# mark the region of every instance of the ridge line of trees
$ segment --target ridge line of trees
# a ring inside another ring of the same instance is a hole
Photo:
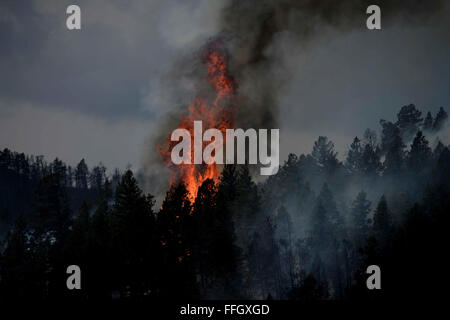
[[[30,157],[7,150],[0,151],[0,231],[3,235],[0,253],[0,299],[74,299],[85,300],[187,298],[211,298],[290,299],[308,301],[328,299],[395,299],[401,294],[409,297],[423,289],[431,297],[437,296],[438,279],[445,272],[435,265],[443,253],[450,201],[450,148],[437,140],[432,150],[425,135],[437,136],[446,126],[447,114],[442,107],[434,118],[428,113],[424,120],[413,104],[401,108],[395,123],[381,120],[381,140],[373,130],[366,130],[362,139],[354,137],[344,162],[339,162],[333,143],[326,136],[320,136],[309,155],[290,155],[277,174],[258,184],[254,183],[248,166],[225,165],[218,182],[208,179],[201,185],[194,203],[190,202],[187,189],[183,184],[171,186],[158,210],[153,195],[144,193],[132,171],[128,170],[121,174],[117,169],[110,179],[103,164],[89,170],[83,159],[74,169],[57,159],[47,165],[42,157]],[[369,292],[365,286],[365,268],[371,264],[379,265],[383,272],[383,293]],[[65,268],[73,263],[82,268],[82,290],[67,291]],[[417,277],[416,272],[427,275],[423,279]]]

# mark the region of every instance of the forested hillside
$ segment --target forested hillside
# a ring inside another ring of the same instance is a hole
[[[425,116],[412,104],[401,108],[394,122],[381,120],[379,132],[369,129],[349,142],[349,148],[344,157],[339,158],[329,137],[319,136],[310,154],[290,155],[277,174],[256,185],[246,165],[224,165],[219,182],[207,179],[199,189],[195,200],[192,204],[185,185],[174,185],[167,192],[160,208],[155,207],[154,196],[143,192],[133,172],[127,169],[122,175],[118,169],[109,177],[103,164],[89,169],[83,159],[74,169],[57,159],[47,164],[42,156],[28,156],[5,149],[0,152],[0,299],[76,299],[87,300],[181,298],[231,298],[254,299],[333,300],[418,298],[415,292],[425,292],[428,298],[436,297],[439,280],[446,276],[444,260],[450,201],[450,150],[448,145],[447,114],[442,107],[435,116],[428,112]],[[372,264],[380,266],[383,276],[381,293],[366,290],[366,267]],[[82,290],[66,290],[66,267],[73,264],[79,265],[83,271]]]

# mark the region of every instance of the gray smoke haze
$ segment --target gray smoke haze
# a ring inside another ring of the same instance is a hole
[[[326,68],[349,63],[337,60],[359,54],[361,59],[373,59],[369,51],[377,48],[377,42],[393,43],[392,36],[401,33],[406,26],[406,39],[416,33],[425,38],[424,26],[431,28],[446,20],[448,11],[444,1],[377,1],[382,10],[382,32],[389,35],[383,39],[376,38],[365,27],[367,16],[364,12],[371,1],[296,1],[282,0],[244,1],[230,0],[224,4],[216,14],[219,18],[217,33],[209,39],[219,39],[226,49],[228,55],[230,72],[238,85],[237,96],[238,105],[236,119],[236,127],[249,128],[281,128],[281,152],[284,158],[288,152],[309,152],[313,141],[317,138],[317,131],[312,126],[325,129],[323,133],[336,141],[337,150],[344,150],[351,141],[338,127],[347,115],[338,113],[344,103],[359,104],[359,113],[354,116],[363,118],[364,101],[354,101],[357,97],[347,88],[340,92],[336,89],[343,85],[334,75],[326,74]],[[180,116],[205,82],[205,71],[200,59],[206,43],[194,42],[178,58],[172,69],[164,75],[158,85],[160,100],[170,111],[149,142],[149,149],[154,148],[155,144],[162,143],[176,126]],[[158,184],[168,180],[168,173],[160,163],[159,155],[149,150],[150,158],[144,161],[144,171],[152,185],[159,185],[159,190],[149,189],[157,194],[167,188],[168,183]],[[358,48],[358,52],[341,52],[341,56],[333,56],[332,48],[324,57],[321,49],[338,41],[352,41],[351,49]],[[357,67],[336,73],[344,75],[345,80],[365,76],[370,81],[371,72]],[[389,107],[398,109],[403,104],[422,101],[400,100],[398,106],[392,103]],[[377,126],[377,121],[362,120],[362,125]],[[313,58],[317,52],[320,64],[333,64],[321,68]],[[314,121],[302,120],[302,110],[307,118],[315,114]],[[292,120],[292,115],[299,119],[300,129]],[[335,127],[330,126],[330,117],[336,119]],[[321,81],[317,88],[311,88],[311,83]],[[300,95],[305,90],[316,93]],[[359,132],[354,132],[349,135],[362,134],[362,126]],[[300,141],[308,147],[295,145]],[[375,104],[366,102],[368,108]],[[347,86],[357,85],[348,81]],[[330,106],[336,103],[336,111]],[[384,116],[393,116],[391,111]],[[439,105],[433,105],[432,110],[436,109]],[[327,86],[336,86],[327,90]],[[320,103],[318,109],[313,106]]]
[[[232,0],[223,11],[221,22],[223,32],[229,40],[230,59],[232,72],[238,80],[239,86],[239,94],[242,102],[241,113],[237,118],[244,121],[243,126],[256,127],[272,127],[278,125],[280,97],[287,84],[292,78],[292,70],[287,63],[290,59],[289,54],[297,55],[310,46],[311,42],[328,35],[322,33],[326,28],[330,28],[337,33],[344,33],[364,26],[367,16],[362,14],[372,2],[355,0],[345,1],[319,1],[303,0],[299,1],[285,0],[242,1]],[[405,24],[414,25],[427,23],[444,9],[445,1],[378,1],[377,5],[382,7],[383,27],[388,28],[394,24]]]
[[[239,111],[236,127],[280,127],[281,163],[289,153],[310,153],[314,141],[320,135],[326,135],[334,142],[341,160],[355,135],[361,135],[367,127],[379,130],[378,119],[393,120],[400,107],[413,102],[423,113],[429,110],[434,114],[440,106],[448,106],[450,94],[447,88],[450,81],[450,17],[449,6],[443,1],[378,1],[382,11],[382,30],[370,31],[365,27],[367,1],[283,1],[137,0],[133,1],[117,0],[76,1],[82,11],[82,30],[75,32],[65,29],[66,7],[74,2],[68,0],[0,1],[0,145],[21,152],[44,155],[50,161],[57,157],[74,166],[83,156],[91,167],[101,161],[109,168],[125,168],[129,162],[135,170],[143,166],[147,184],[157,185],[158,181],[150,179],[149,168],[156,166],[156,176],[168,185],[167,173],[155,151],[155,137],[164,137],[175,128],[180,113],[190,102],[205,79],[201,56],[206,44],[217,38],[222,39],[228,53],[230,70],[238,84]]]

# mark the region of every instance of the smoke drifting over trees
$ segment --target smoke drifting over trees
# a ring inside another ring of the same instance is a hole
[[[172,130],[177,127],[179,120],[187,111],[187,105],[200,91],[204,97],[211,94],[207,81],[206,71],[202,63],[202,58],[210,43],[220,43],[226,53],[230,72],[236,84],[236,109],[235,124],[237,128],[280,128],[280,104],[285,103],[286,90],[293,75],[290,65],[294,56],[307,49],[311,43],[322,37],[321,32],[327,27],[344,34],[365,26],[365,11],[371,1],[292,1],[288,0],[278,1],[224,1],[219,13],[218,33],[207,42],[182,52],[174,65],[162,78],[155,95],[159,97],[156,101],[169,110],[168,114],[151,133],[145,154],[144,171],[151,181],[158,179],[162,184],[169,179],[163,165],[159,163],[160,157],[154,154],[155,146],[162,144]],[[383,26],[387,28],[397,24],[404,24],[410,26],[418,26],[435,22],[447,6],[445,1],[382,1],[377,4],[383,8]],[[157,189],[150,182],[146,189],[154,193],[162,193],[164,189]]]
[[[370,1],[290,1],[280,0],[244,1],[230,0],[220,10],[220,32],[207,43],[202,43],[193,51],[183,51],[173,67],[161,80],[159,96],[162,109],[168,108],[167,116],[151,134],[144,168],[138,172],[116,170],[110,177],[102,164],[90,169],[83,158],[74,168],[57,159],[47,164],[42,156],[30,156],[5,149],[0,152],[0,299],[76,299],[83,300],[187,298],[289,299],[306,301],[325,300],[358,300],[410,298],[419,291],[433,299],[446,272],[438,263],[445,251],[450,195],[450,155],[448,135],[448,115],[444,108],[425,114],[414,105],[408,104],[400,109],[395,120],[380,120],[378,130],[369,129],[348,141],[349,149],[339,156],[332,136],[319,135],[308,154],[290,154],[278,173],[261,182],[255,181],[251,166],[224,165],[218,181],[204,180],[193,202],[186,187],[183,183],[171,185],[156,148],[178,124],[188,105],[197,95],[207,98],[214,96],[201,58],[212,43],[219,43],[223,48],[236,89],[236,127],[273,128],[279,125],[280,100],[292,75],[287,59],[321,37],[320,31],[329,26],[343,34],[364,24],[364,11]],[[398,23],[418,25],[437,19],[446,1],[377,1],[383,8],[383,27]],[[372,264],[380,265],[385,285],[382,295],[367,291],[365,269]],[[83,271],[82,291],[68,291],[65,286],[66,266],[78,264]]]
[[[223,9],[221,24],[223,31],[222,35],[226,40],[229,48],[232,72],[236,77],[239,84],[242,105],[240,118],[249,127],[272,127],[277,125],[278,115],[278,96],[283,87],[289,79],[291,71],[285,65],[286,55],[291,54],[282,50],[290,50],[293,54],[297,51],[308,46],[310,40],[321,37],[320,28],[329,26],[338,31],[346,32],[361,27],[365,22],[366,16],[361,14],[372,3],[368,1],[316,1],[304,0],[298,1],[284,0],[244,1],[233,0]],[[445,1],[424,1],[380,1],[376,3],[383,8],[383,22],[387,26],[394,23],[403,22],[420,24],[426,22],[445,8]]]
[[[412,104],[399,109],[396,122],[380,121],[381,137],[377,138],[375,131],[367,130],[362,138],[354,137],[344,163],[337,159],[332,140],[325,136],[318,137],[310,154],[290,155],[277,174],[258,184],[253,181],[247,165],[225,165],[217,184],[208,178],[200,187],[195,201],[191,202],[184,184],[172,186],[167,192],[161,207],[156,209],[153,195],[143,194],[131,170],[108,177],[102,164],[90,170],[82,159],[74,170],[58,159],[47,165],[42,157],[33,157],[5,150],[0,153],[1,221],[2,248],[0,258],[0,292],[2,299],[32,298],[37,299],[104,299],[205,298],[290,299],[306,301],[321,300],[385,299],[412,298],[411,293],[426,292],[429,298],[438,297],[436,289],[444,272],[434,270],[442,254],[449,207],[450,149],[438,140],[428,141],[427,132],[437,138],[447,126],[447,113],[443,108],[430,120],[422,121],[422,112]],[[88,272],[80,292],[70,292],[64,286],[65,267],[75,263]],[[383,271],[383,295],[372,293],[365,288],[366,267],[372,264],[379,265]],[[408,279],[420,273],[425,276],[411,283]]]

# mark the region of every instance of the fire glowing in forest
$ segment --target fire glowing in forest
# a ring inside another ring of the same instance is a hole
[[[194,129],[193,122],[200,120],[203,122],[204,129],[213,128],[219,129],[224,135],[226,130],[234,127],[234,118],[236,106],[235,101],[235,84],[229,73],[227,66],[227,56],[220,46],[220,44],[215,44],[208,47],[204,56],[204,63],[207,70],[207,80],[214,90],[213,98],[196,96],[189,106],[186,114],[181,117],[178,128],[187,129],[191,134],[193,146]],[[216,163],[208,164],[188,164],[174,165],[171,160],[171,150],[177,144],[171,140],[169,135],[165,146],[157,146],[166,166],[170,169],[171,174],[170,179],[170,185],[184,183],[190,195],[191,203],[195,200],[198,189],[206,179],[212,179],[217,182],[220,174],[220,171]],[[207,145],[203,142],[202,150]]]

